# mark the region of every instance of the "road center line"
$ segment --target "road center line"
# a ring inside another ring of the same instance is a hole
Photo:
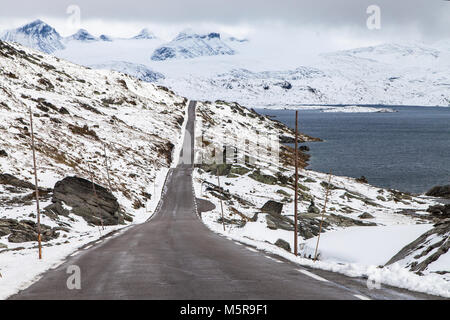
[[[310,277],[323,282],[329,282],[329,281],[323,278],[308,271],[306,270],[298,269],[296,270]]]

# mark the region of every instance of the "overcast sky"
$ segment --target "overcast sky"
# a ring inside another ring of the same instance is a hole
[[[294,33],[300,30],[320,34],[334,34],[341,43],[358,44],[395,41],[399,39],[433,41],[450,37],[450,1],[440,0],[352,0],[270,0],[157,0],[119,0],[41,0],[37,1],[15,0],[2,3],[0,15],[0,29],[17,27],[26,22],[39,18],[53,25],[61,34],[66,35],[75,31],[73,26],[67,22],[69,16],[66,12],[68,6],[75,4],[81,9],[81,27],[85,28],[95,35],[105,33],[114,36],[127,36],[135,33],[144,27],[150,27],[161,36],[169,38],[181,29],[187,27],[217,30],[245,37],[264,33],[271,29],[276,33]],[[366,26],[367,15],[366,8],[374,3],[381,8],[381,30],[369,30]]]

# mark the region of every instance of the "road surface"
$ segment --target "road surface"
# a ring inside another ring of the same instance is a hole
[[[104,240],[99,244],[80,249],[78,254],[69,258],[64,264],[44,274],[40,280],[11,298],[16,299],[366,299],[402,299],[433,298],[428,296],[397,289],[383,287],[381,290],[368,290],[364,279],[355,279],[329,272],[314,270],[308,270],[276,256],[271,256],[247,246],[233,242],[210,231],[200,220],[195,212],[191,165],[181,160],[179,166],[169,171],[159,208],[153,217],[146,223],[129,228],[124,232]],[[80,269],[81,290],[67,288],[68,268],[74,265]],[[195,114],[195,102],[190,102],[186,129],[190,134],[185,137],[193,142]],[[192,151],[188,158],[194,157]]]

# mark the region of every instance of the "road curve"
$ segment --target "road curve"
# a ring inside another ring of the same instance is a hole
[[[195,213],[194,204],[195,199],[192,186],[192,166],[182,163],[169,171],[159,209],[148,222],[129,228],[124,232],[86,250],[82,250],[57,268],[46,272],[40,280],[10,299],[277,299],[359,299],[369,296],[373,298],[425,298],[427,297],[393,289],[375,292],[365,289],[364,281],[356,281],[341,275],[326,272],[308,271],[292,263],[276,258],[267,256],[263,253],[228,240],[212,232],[203,224]],[[73,265],[79,266],[81,273],[81,289],[69,290],[66,284],[69,276],[66,269]],[[190,102],[186,130],[192,134],[185,136],[192,141],[194,136],[195,102]]]

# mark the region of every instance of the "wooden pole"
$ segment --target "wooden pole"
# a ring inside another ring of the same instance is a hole
[[[298,200],[298,110],[296,110],[295,118],[296,116],[295,125],[295,189],[294,210],[294,253],[296,257],[298,254]]]
[[[98,198],[97,195],[95,187],[94,177],[93,170],[92,172],[90,164],[88,161],[88,167],[90,172],[92,184],[94,196],[96,200]],[[103,219],[100,215],[100,218],[102,230],[104,230]]]
[[[222,221],[223,229],[225,232],[224,216],[223,210],[223,206],[222,199],[220,199],[221,207],[221,213]],[[217,171],[216,171],[217,173],[218,185],[219,189],[220,187],[219,170],[217,166]]]
[[[34,171],[35,183],[35,194],[36,200],[37,216],[37,220],[38,242],[38,248],[39,254],[38,252],[39,259],[42,259],[42,254],[41,233],[40,213],[39,198],[39,193],[38,180],[36,163],[35,144],[34,139],[33,118],[31,107],[29,109],[30,120],[31,138],[32,143],[31,144],[32,148],[33,160]]]
[[[329,174],[328,184],[327,184],[325,200],[323,209],[322,211],[321,220],[317,242],[315,250],[314,261],[314,263],[317,259],[318,250],[320,238],[321,233],[324,219],[324,215],[325,213],[328,200],[330,187],[331,179],[331,170]]]
[[[113,192],[111,184],[110,179],[109,167],[107,154],[106,149],[106,144],[104,144],[104,149],[105,163],[107,174],[107,178],[108,182],[109,190],[111,193]],[[121,224],[120,223],[120,217],[121,219],[120,213],[120,209],[118,212],[118,220],[117,225]]]

